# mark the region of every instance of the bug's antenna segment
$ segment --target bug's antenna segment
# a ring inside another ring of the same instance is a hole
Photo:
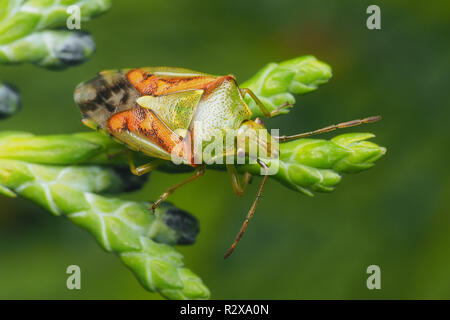
[[[228,258],[232,253],[235,249],[240,240],[245,232],[247,228],[248,224],[250,220],[253,216],[256,209],[256,206],[262,194],[266,181],[268,177],[268,171],[269,169],[265,163],[258,159],[257,160],[258,164],[265,170],[265,174],[262,182],[259,189],[255,200],[247,215],[245,220],[242,225],[242,226],[233,243],[224,255],[224,259]]]
[[[381,116],[372,116],[363,119],[359,119],[345,122],[334,125],[332,125],[316,130],[304,133],[288,136],[273,136],[273,138],[281,142],[293,140],[314,135],[332,131],[338,129],[356,126],[363,124],[366,124],[376,122],[382,119]]]

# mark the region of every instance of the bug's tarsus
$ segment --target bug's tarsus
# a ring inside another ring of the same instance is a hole
[[[156,209],[161,203],[162,202],[167,199],[168,196],[178,189],[189,183],[194,181],[203,175],[205,171],[205,165],[201,165],[195,172],[194,175],[183,181],[169,188],[155,201],[150,209],[151,209],[154,215]]]
[[[284,109],[289,109],[294,107],[294,104],[290,103],[287,100],[286,102],[279,106],[271,112],[273,113],[276,112],[277,114],[281,112]]]
[[[230,177],[232,184],[233,190],[237,196],[242,196],[247,188],[252,179],[252,175],[248,172],[245,173],[244,178],[242,184],[240,181],[236,168],[233,164],[227,164],[226,167]]]
[[[298,134],[289,136],[273,136],[273,138],[278,140],[282,142],[306,137],[327,132],[333,131],[337,129],[340,129],[359,125],[364,124],[372,123],[381,120],[381,116],[373,116],[362,119],[358,119],[337,124],[328,126],[320,129],[308,132]]]
[[[269,170],[266,164],[260,160],[258,158],[257,162],[265,171],[264,177],[259,189],[256,197],[242,225],[242,226],[233,243],[229,248],[224,255],[224,259],[228,258],[233,252],[246,230],[248,226],[248,224],[250,220],[253,216],[256,209],[256,206],[262,194],[266,181],[268,177],[268,170]]]
[[[288,109],[293,107],[293,104],[286,102],[280,106],[271,111],[269,111],[266,107],[252,90],[248,88],[241,88],[241,93],[244,98],[246,94],[247,94],[251,97],[266,118],[270,118],[275,116],[281,113],[283,110]]]

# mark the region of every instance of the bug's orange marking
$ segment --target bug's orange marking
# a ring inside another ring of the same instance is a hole
[[[149,74],[144,69],[133,69],[127,73],[127,77],[130,82],[141,94],[157,96],[183,90],[194,89],[203,89],[210,83],[216,81],[217,77],[207,76],[177,77],[172,78]]]
[[[228,76],[223,76],[219,78],[215,79],[215,81],[212,81],[206,84],[202,89],[204,89],[205,90],[204,95],[205,98],[207,96],[212,92],[224,82],[227,81],[236,81],[234,77],[231,75],[226,75]]]
[[[155,115],[152,111],[140,107],[136,107],[129,110],[123,111],[111,116],[107,123],[107,127],[110,133],[114,135],[114,133],[126,131],[143,136],[152,142],[160,146],[165,150],[170,153],[175,146],[182,141],[182,139],[165,126]]]

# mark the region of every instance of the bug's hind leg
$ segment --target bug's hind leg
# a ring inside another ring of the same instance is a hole
[[[248,94],[254,101],[261,111],[265,117],[270,118],[275,116],[279,114],[285,110],[293,107],[293,105],[287,102],[279,106],[272,111],[269,111],[267,108],[260,100],[253,91],[247,88],[242,88],[241,91],[243,97],[245,97],[245,94]]]
[[[163,163],[166,160],[158,159],[142,165],[137,167],[135,165],[132,151],[128,151],[128,162],[130,169],[131,172],[135,175],[140,176],[145,174],[151,171]]]
[[[159,206],[162,201],[166,200],[168,196],[178,189],[191,182],[194,181],[203,175],[205,171],[205,165],[201,165],[195,172],[194,175],[183,181],[167,189],[153,204],[151,208],[151,209],[155,214],[155,209]]]
[[[244,176],[243,182],[241,185],[237,171],[235,166],[231,164],[227,164],[226,167],[230,177],[232,184],[233,189],[236,195],[241,196],[245,193],[245,189],[246,190],[249,183],[251,182],[252,176],[250,173],[246,172]]]
[[[336,130],[337,129],[345,128],[359,125],[364,124],[376,122],[381,120],[381,116],[372,116],[363,119],[359,119],[345,122],[334,125],[332,125],[316,130],[289,136],[273,136],[273,138],[278,140],[282,142],[306,137],[327,132]]]
[[[224,259],[228,258],[232,253],[235,249],[246,230],[249,222],[250,220],[253,216],[256,209],[256,206],[262,194],[266,181],[268,177],[268,171],[269,169],[266,164],[258,159],[258,163],[265,171],[264,177],[257,194],[256,198],[253,203],[240,230],[235,239],[233,243],[224,255]]]

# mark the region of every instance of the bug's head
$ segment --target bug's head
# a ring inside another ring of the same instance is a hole
[[[277,158],[279,155],[278,141],[273,138],[263,124],[260,118],[256,118],[255,120],[247,120],[242,123],[237,132],[237,156],[242,157],[247,156],[251,158]]]

